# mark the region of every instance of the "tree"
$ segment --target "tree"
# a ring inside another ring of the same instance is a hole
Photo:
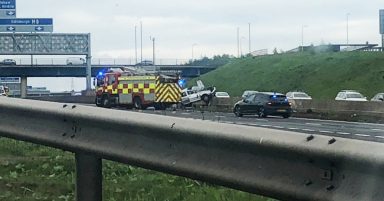
[[[276,46],[273,50],[273,54],[278,54],[278,53]]]
[[[234,58],[229,55],[226,54],[222,55],[217,55],[213,56],[213,58],[204,57],[200,59],[196,60],[190,61],[185,65],[190,66],[208,66],[217,67],[222,66],[228,63]]]

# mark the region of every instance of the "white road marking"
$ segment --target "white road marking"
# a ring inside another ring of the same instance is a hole
[[[374,136],[377,138],[384,139],[384,136]]]
[[[331,131],[318,131],[321,133],[334,133]]]
[[[315,123],[306,123],[306,125],[310,125],[321,126],[323,124]]]
[[[192,113],[180,113],[183,115],[190,115]]]
[[[231,124],[235,124],[235,122],[225,121],[219,121],[222,123]]]
[[[289,119],[305,120],[311,121],[324,122],[342,123],[348,124],[363,125],[372,125],[376,126],[381,125],[376,123],[371,123],[355,122],[342,121],[336,120],[326,120],[318,119],[302,118],[298,118],[292,117]]]
[[[366,137],[370,137],[370,135],[362,134],[354,134],[357,136]]]
[[[256,119],[256,121],[260,121],[267,122],[269,121],[265,119]]]
[[[352,133],[341,132],[337,132],[337,134],[344,135],[350,135]]]
[[[236,124],[241,125],[248,125],[248,123],[244,122],[235,122]]]
[[[277,126],[272,126],[272,127],[280,129],[283,129],[285,127]]]
[[[287,128],[290,130],[298,130],[298,128]]]
[[[259,126],[266,127],[271,127],[271,125],[261,125]]]
[[[380,131],[384,132],[384,129],[370,129],[373,131]]]
[[[301,129],[304,131],[314,132],[316,130],[308,129]]]
[[[253,126],[260,126],[260,124],[249,123],[248,125]]]

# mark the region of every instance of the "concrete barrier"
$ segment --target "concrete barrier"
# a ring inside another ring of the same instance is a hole
[[[311,109],[315,111],[330,111],[351,112],[359,112],[366,111],[364,112],[384,113],[384,103],[382,102],[374,102],[366,101],[368,102],[346,101],[339,101],[331,100],[327,101],[311,100],[310,101],[306,100],[295,100],[297,101],[293,101],[293,106],[298,110],[302,110]]]
[[[349,121],[362,121],[380,123],[384,123],[384,102],[371,102],[339,101],[331,100],[327,101],[321,100],[298,100],[294,101],[291,101],[294,112],[293,116],[298,117],[302,117],[322,119],[344,120]],[[222,99],[214,98],[212,101],[210,106],[202,108],[211,111],[228,112],[232,112],[234,104],[242,98],[239,97],[235,97],[227,99]],[[198,107],[202,105],[197,104]]]

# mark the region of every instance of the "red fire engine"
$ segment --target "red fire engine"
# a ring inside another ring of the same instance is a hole
[[[97,106],[102,107],[121,106],[134,107],[138,109],[144,109],[150,106],[160,109],[164,109],[174,104],[180,103],[181,99],[181,89],[178,83],[179,77],[177,76],[173,77],[156,73],[156,74],[141,73],[141,74],[135,72],[118,69],[112,69],[105,73],[99,73],[96,79],[96,99],[95,101]]]

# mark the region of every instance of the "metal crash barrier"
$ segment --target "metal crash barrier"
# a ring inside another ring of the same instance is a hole
[[[204,181],[248,192],[289,201],[319,200],[330,201],[342,200],[357,201],[378,201],[384,199],[384,150],[384,145],[379,143],[307,134],[206,121],[163,116],[75,105],[0,97],[0,136],[31,142],[70,151],[75,153],[77,178],[76,192],[78,201],[100,201],[102,189],[101,159],[105,159],[190,178]]]

